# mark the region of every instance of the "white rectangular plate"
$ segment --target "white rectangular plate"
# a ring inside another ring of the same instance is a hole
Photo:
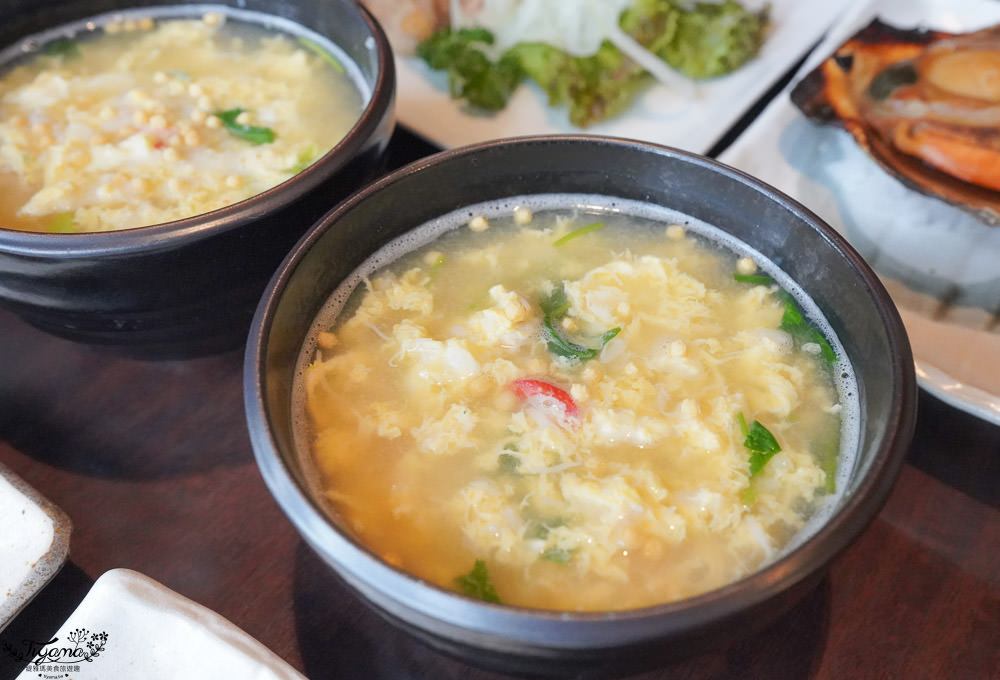
[[[255,680],[305,680],[303,676],[270,650],[219,614],[178,594],[145,575],[126,569],[115,569],[104,573],[95,583],[77,608],[53,636],[54,640],[40,649],[38,663],[30,663],[18,677],[22,680],[36,680],[40,677],[60,677],[68,669],[67,678],[111,680],[142,678],[146,680],[217,680],[221,678],[251,678]],[[64,669],[53,674],[52,667]]]
[[[505,109],[496,113],[474,112],[449,97],[447,75],[432,70],[418,58],[397,56],[397,115],[402,124],[439,146],[449,148],[506,137],[542,134],[589,133],[624,137],[668,145],[699,153],[706,153],[755,101],[794,66],[845,8],[851,4],[851,0],[771,0],[772,31],[758,56],[733,73],[698,84],[693,98],[687,98],[658,84],[652,86],[622,115],[581,130],[571,125],[564,109],[548,107],[545,93],[530,84],[521,85]],[[752,0],[744,0],[744,5],[754,7]]]
[[[64,513],[8,468],[0,464],[0,522],[3,528],[0,532],[0,632],[9,622],[52,578],[64,564],[68,552],[71,523]]]
[[[915,356],[920,385],[946,402],[1000,425],[1000,329],[996,316],[1000,311],[1000,226],[988,226],[963,211],[909,189],[876,166],[845,131],[808,122],[787,96],[794,81],[719,158],[769,183],[807,206],[844,235],[884,280],[904,320]],[[953,32],[967,32],[1000,22],[1000,2],[989,0],[875,0],[860,3],[841,19],[794,79],[808,72],[875,17],[900,28],[922,27]]]

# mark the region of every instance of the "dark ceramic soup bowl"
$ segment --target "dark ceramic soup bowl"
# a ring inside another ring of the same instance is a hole
[[[394,126],[395,75],[391,51],[382,29],[359,4],[350,0],[227,0],[223,2],[78,0],[39,2],[12,0],[5,4],[0,29],[0,49],[24,43],[26,36],[110,12],[144,8],[157,17],[156,7],[195,5],[205,8],[228,6],[290,20],[330,40],[353,62],[356,83],[368,91],[359,119],[339,143],[308,168],[276,187],[243,201],[204,214],[167,223],[114,232],[75,234],[33,233],[9,229],[0,224],[0,304],[34,325],[58,335],[144,357],[189,356],[239,347],[244,342],[253,311],[268,280],[289,249],[322,214],[380,172],[382,159]]]
[[[322,219],[293,250],[268,287],[253,322],[244,365],[245,404],[252,443],[262,475],[275,498],[306,541],[354,591],[384,617],[437,648],[475,663],[513,673],[615,675],[733,641],[784,613],[822,578],[829,564],[866,528],[886,501],[909,444],[915,420],[916,388],[911,350],[895,308],[873,272],[837,233],[800,205],[765,184],[710,159],[663,147],[607,138],[555,136],[499,141],[441,153],[401,169],[357,194]],[[389,565],[359,543],[315,493],[309,451],[298,450],[295,428],[303,416],[293,403],[296,365],[318,311],[338,284],[376,250],[422,223],[472,204],[516,196],[553,193],[602,195],[667,206],[731,233],[780,267],[812,297],[838,336],[856,372],[860,401],[860,421],[853,464],[829,518],[772,564],[731,585],[685,600],[633,610],[598,613],[553,612],[490,604],[432,585]]]

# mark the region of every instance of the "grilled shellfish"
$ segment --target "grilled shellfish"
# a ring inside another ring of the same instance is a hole
[[[843,126],[884,169],[911,187],[970,211],[991,224],[1000,224],[1000,25],[967,34],[950,34],[936,31],[896,29],[875,19],[796,85],[791,94],[792,101],[811,120]]]

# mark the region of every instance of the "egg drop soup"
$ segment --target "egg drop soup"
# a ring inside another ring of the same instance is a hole
[[[843,351],[808,299],[790,294],[795,285],[742,243],[722,243],[711,228],[674,214],[656,219],[618,207],[558,209],[526,200],[451,215],[451,225],[400,258],[390,250],[374,258],[336,293],[314,327],[315,341],[304,349],[300,383],[308,443],[320,492],[348,531],[388,563],[449,589],[510,605],[572,611],[635,608],[690,597],[747,576],[774,558],[836,496],[838,460],[843,467],[857,395]]]
[[[32,39],[5,51],[11,65],[0,78],[0,227],[57,233],[117,230],[172,221],[230,205],[274,187],[304,169],[338,143],[356,121],[362,108],[362,94],[348,69],[356,68],[319,37],[287,34],[211,11],[200,18],[139,17],[87,23],[73,38]],[[10,60],[9,55],[38,44],[33,55]]]

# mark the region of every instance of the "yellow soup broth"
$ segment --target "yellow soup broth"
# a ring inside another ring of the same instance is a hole
[[[383,559],[433,583],[481,597],[484,575],[501,603],[558,610],[611,610],[645,606],[693,596],[748,575],[776,556],[833,487],[841,436],[841,393],[820,335],[781,329],[790,300],[772,280],[752,278],[756,264],[683,229],[611,212],[518,210],[509,217],[472,220],[363,281],[331,330],[320,332],[303,380],[315,464],[325,496],[349,529]],[[754,453],[764,429],[781,450]]]
[[[0,77],[0,227],[60,233],[115,230],[167,222],[207,212],[254,196],[292,177],[332,148],[356,122],[362,107],[362,95],[342,63],[317,43],[209,12],[200,18],[140,18],[106,24],[80,39],[54,39]]]

